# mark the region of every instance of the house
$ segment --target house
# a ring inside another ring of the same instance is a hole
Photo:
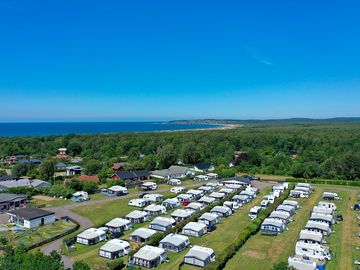
[[[171,209],[178,208],[180,205],[180,201],[176,198],[171,198],[164,200],[162,203],[162,205],[166,207],[166,209]]]
[[[72,194],[71,200],[75,202],[80,202],[84,201],[89,200],[89,197],[87,192],[83,191],[79,191]]]
[[[141,208],[146,206],[150,204],[150,201],[148,200],[143,199],[139,198],[140,199],[131,199],[128,203],[129,206],[141,207]]]
[[[153,268],[157,266],[163,262],[167,260],[167,255],[165,250],[161,248],[147,245],[143,247],[131,257],[131,262],[142,267]]]
[[[167,251],[178,252],[176,253],[183,251],[190,243],[189,238],[186,236],[173,233],[170,233],[159,242],[159,247]]]
[[[204,175],[199,175],[195,176],[193,180],[198,181],[208,181],[209,180],[208,176]]]
[[[28,228],[32,228],[43,225],[48,224],[55,222],[55,213],[53,212],[38,208],[28,207],[24,208],[21,208],[10,211],[7,213],[10,217],[10,222],[23,227]]]
[[[114,163],[113,165],[112,163],[112,168],[113,172],[116,172],[125,171],[125,163]]]
[[[151,202],[160,202],[164,199],[164,195],[160,194],[152,193],[150,194],[145,194],[143,197],[143,199],[146,199],[150,201]]]
[[[158,231],[166,231],[166,230],[171,228],[175,225],[176,221],[172,218],[162,217],[157,217],[152,221],[150,222],[149,227],[151,229]]]
[[[106,189],[101,189],[101,194],[112,197],[117,196],[121,196],[129,194],[127,188],[117,185],[115,185],[111,187]]]
[[[15,156],[7,156],[3,161],[3,163],[11,165],[16,163],[17,161],[17,157]]]
[[[205,247],[194,245],[188,252],[185,256],[184,261],[184,263],[196,266],[205,268],[206,266],[215,261],[215,254],[213,250],[213,249]]]
[[[192,199],[197,200],[201,198],[204,194],[205,193],[201,190],[197,190],[191,189],[189,190],[185,193],[192,196]]]
[[[209,194],[209,197],[213,198],[217,201],[219,201],[223,199],[226,195],[225,193],[219,192],[211,192],[213,193]]]
[[[156,190],[157,188],[157,184],[153,182],[145,182],[143,183],[142,183],[140,188],[145,191],[147,191]]]
[[[289,267],[293,267],[294,269],[309,270],[316,270],[317,265],[316,264],[315,262],[308,259],[305,259],[301,257],[300,258],[296,257],[289,257],[288,260],[288,265]]]
[[[31,160],[25,159],[21,159],[23,160],[19,160],[18,163],[21,164],[25,165],[28,164],[39,165],[41,164],[41,160],[39,159],[29,159]]]
[[[89,228],[77,235],[76,242],[80,244],[87,245],[89,245],[88,246],[97,244],[97,243],[105,240],[106,238],[106,233],[102,230],[95,228]]]
[[[232,197],[231,201],[236,202],[242,205],[243,205],[250,202],[250,198],[248,196],[244,195],[234,195],[236,196]]]
[[[287,212],[291,215],[293,215],[295,213],[295,209],[294,207],[289,205],[284,205],[283,204],[279,205],[276,209],[278,211],[282,211]]]
[[[185,209],[188,211],[195,212],[201,211],[204,207],[202,203],[194,202],[192,202],[188,204]]]
[[[144,208],[144,211],[148,213],[149,216],[158,216],[166,213],[166,208],[163,206],[162,205],[150,204]]]
[[[194,170],[198,172],[211,172],[215,170],[213,169],[215,169],[213,165],[209,163],[198,163],[194,166]]]
[[[121,257],[126,255],[131,251],[131,247],[129,243],[126,241],[118,239],[112,239],[102,246],[100,247],[99,252],[99,256],[109,259],[113,260]]]
[[[184,226],[182,230],[182,234],[194,237],[200,237],[205,234],[207,233],[207,225],[203,224],[204,223],[193,222],[189,222]]]
[[[230,193],[234,192],[234,190],[230,188],[222,188],[218,191],[221,193],[225,193],[225,195],[229,195]]]
[[[177,179],[171,179],[167,181],[167,184],[175,186],[181,185],[182,184],[181,180]]]
[[[270,218],[266,218],[261,225],[261,234],[266,235],[276,235],[279,233],[283,232],[285,229],[286,228],[284,223],[281,220],[277,219]]]
[[[26,207],[27,205],[27,195],[19,194],[4,193],[0,193],[0,213],[5,213],[5,212],[17,209]]]
[[[214,214],[207,212],[203,214],[198,218],[198,223],[200,223],[205,224],[208,228],[212,228],[213,227],[217,224],[220,223],[220,217],[216,214]]]
[[[121,233],[132,228],[131,222],[127,219],[119,218],[115,218],[113,219],[104,225],[108,228],[108,230],[111,232],[121,232]]]
[[[209,186],[202,186],[197,189],[203,191],[203,193],[207,194],[212,192],[213,190],[213,188]]]
[[[66,167],[66,175],[69,176],[77,175],[81,175],[81,174],[84,169],[77,165],[73,165],[75,166],[70,166]]]
[[[216,199],[212,197],[206,196],[204,196],[200,198],[197,202],[202,204],[205,205],[209,205],[215,202]]]
[[[234,177],[226,178],[219,181],[219,185],[221,185],[227,187],[232,187],[236,186],[239,188],[246,187],[250,185],[251,185],[251,181],[248,179],[240,176],[236,176]]]
[[[89,182],[98,183],[99,181],[99,177],[96,175],[80,175],[77,179],[78,181],[83,182]]]
[[[25,178],[21,179],[15,180],[4,181],[0,182],[0,191],[6,190],[10,188],[16,188],[20,187],[29,188],[31,187],[31,183],[29,179]]]
[[[324,242],[324,236],[322,233],[313,231],[305,230],[301,230],[299,240],[300,241],[308,243],[312,243],[323,244]]]
[[[328,249],[321,245],[317,244],[310,244],[299,241],[296,243],[295,250],[295,254],[299,256],[307,257],[311,259],[316,260],[316,259],[324,261],[325,260],[331,260],[331,255]]]
[[[112,179],[117,180],[122,180],[128,182],[134,182],[148,180],[150,179],[150,172],[146,170],[136,170],[134,171],[119,171],[115,173],[112,175]]]
[[[148,213],[144,211],[135,210],[133,211],[132,211],[125,216],[125,218],[131,222],[131,223],[138,224],[145,222],[148,218]]]
[[[66,158],[67,156],[67,148],[59,148],[58,151],[57,158]]]
[[[324,222],[315,221],[309,220],[306,224],[304,228],[307,230],[312,231],[319,232],[326,236],[331,234],[331,228],[329,224]]]
[[[208,176],[209,179],[218,179],[219,177],[219,175],[215,173],[207,173],[206,176]]]
[[[30,181],[32,187],[38,190],[38,189],[51,187],[51,184],[48,182],[41,180],[35,179]]]
[[[327,223],[331,226],[335,223],[333,216],[328,214],[316,213],[312,212],[309,220],[322,222]]]
[[[290,219],[290,214],[288,212],[282,211],[274,211],[270,214],[269,218],[272,218],[280,220],[285,224],[289,223]]]
[[[224,206],[217,206],[213,207],[210,211],[210,213],[218,215],[221,219],[222,218],[230,216],[232,214],[232,210],[228,207]]]
[[[170,166],[168,169],[160,170],[156,170],[151,172],[151,176],[155,177],[156,178],[164,179],[168,180],[172,178],[185,178],[194,175],[193,171],[189,168],[181,166],[173,165],[174,166]]]
[[[193,212],[182,209],[176,209],[171,215],[171,216],[176,222],[180,222],[188,218],[193,214],[191,213]]]
[[[56,164],[55,167],[57,171],[65,171],[68,166],[65,164],[61,162],[60,162]]]
[[[156,231],[151,229],[144,228],[140,228],[138,229],[137,229],[130,234],[130,240],[139,243],[145,243],[152,235],[156,233]]]

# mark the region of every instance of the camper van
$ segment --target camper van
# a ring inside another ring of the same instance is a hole
[[[261,208],[266,209],[269,205],[270,204],[269,200],[262,200],[261,203]]]
[[[323,201],[320,201],[318,204],[319,207],[331,208],[334,211],[338,210],[337,209],[337,207],[335,203]]]
[[[258,215],[262,208],[259,206],[255,206],[251,208],[250,211],[248,215],[251,220],[255,219],[259,216]]]
[[[302,270],[316,270],[317,265],[316,264],[316,263],[310,260],[306,260],[302,258],[293,257],[289,257],[288,260],[288,264],[290,267],[294,267],[295,269]]]
[[[340,199],[337,193],[325,192],[323,194],[323,199],[326,200],[338,200]]]
[[[150,201],[145,199],[133,199],[129,201],[128,205],[131,206],[140,207],[144,207],[150,204]]]
[[[331,255],[329,251],[324,246],[317,244],[312,244],[301,242],[297,242],[296,244],[295,251],[296,255],[310,257],[308,258],[323,260],[331,260]]]

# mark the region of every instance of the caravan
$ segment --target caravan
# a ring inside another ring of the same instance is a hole
[[[251,208],[249,213],[248,215],[251,220],[253,220],[257,218],[259,213],[260,212],[262,208],[259,206],[255,206]]]
[[[319,207],[331,208],[334,211],[338,210],[337,209],[337,207],[335,203],[323,201],[320,201],[318,204]]]
[[[325,192],[323,194],[323,199],[326,200],[338,200],[340,199],[337,193]]]
[[[301,242],[297,242],[296,244],[295,251],[296,255],[310,257],[308,258],[323,260],[331,260],[331,255],[329,251],[324,246],[317,244],[312,244]]]
[[[316,270],[317,265],[316,264],[316,263],[310,260],[306,260],[302,258],[293,257],[289,257],[288,260],[288,264],[289,266],[294,268],[298,270]]]
[[[270,202],[269,200],[262,200],[261,203],[261,208],[265,209],[269,206]]]
[[[86,201],[90,199],[87,192],[83,191],[79,191],[73,194],[72,195],[71,200],[75,202],[79,202]]]
[[[150,201],[145,199],[133,199],[129,201],[128,205],[131,206],[140,207],[144,207],[150,204]]]

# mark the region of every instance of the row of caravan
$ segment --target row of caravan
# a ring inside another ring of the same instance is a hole
[[[332,258],[329,248],[325,239],[331,233],[333,224],[335,223],[334,212],[337,208],[334,203],[326,201],[320,201],[318,205],[314,206],[309,218],[304,228],[300,231],[299,239],[295,246],[295,257],[288,257],[288,264],[298,270],[307,270],[324,269],[326,262]]]
[[[314,191],[313,187],[311,185],[307,183],[297,183],[294,189],[290,191],[290,197],[297,198],[308,198],[310,194]]]

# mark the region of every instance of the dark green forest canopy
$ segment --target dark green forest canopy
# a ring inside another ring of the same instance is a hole
[[[288,175],[307,178],[351,179],[360,179],[360,123],[338,122],[326,124],[289,124],[266,127],[262,126],[255,126],[224,130],[184,131],[140,133],[126,133],[87,135],[75,135],[28,137],[0,137],[0,156],[23,154],[39,158],[49,158],[57,153],[57,149],[61,147],[67,147],[70,155],[84,157],[84,162],[96,160],[106,166],[114,162],[121,161],[125,158],[131,168],[145,168],[150,169],[166,167],[179,160],[187,164],[193,164],[197,162],[212,162],[219,168],[226,168],[237,150],[247,151],[250,157],[249,161],[243,161],[237,169],[243,172]],[[293,154],[299,155],[295,159]]]

